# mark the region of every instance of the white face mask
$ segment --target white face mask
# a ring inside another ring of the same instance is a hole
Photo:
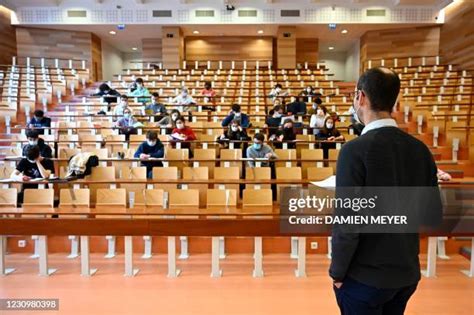
[[[327,129],[332,129],[334,125],[330,123],[329,123],[326,125]]]
[[[184,128],[184,124],[180,123],[181,124],[177,124],[176,127],[179,129],[183,129]]]
[[[37,145],[38,144],[38,140],[29,140],[28,143],[30,145]]]
[[[277,112],[277,113],[274,114],[274,117],[277,118],[281,118],[282,116],[282,114]]]
[[[231,130],[234,132],[237,132],[238,131],[238,127],[236,126],[231,126]]]
[[[240,117],[241,115],[241,113],[239,112],[237,113],[235,113],[234,116],[236,117]]]
[[[185,97],[187,97],[188,93],[186,92],[182,92],[182,96]]]
[[[307,88],[306,90],[309,94],[311,92],[311,88]]]
[[[274,89],[277,91],[275,92],[280,92],[282,90],[279,88]]]
[[[155,141],[153,141],[147,140],[147,144],[150,146],[155,146],[157,142]]]

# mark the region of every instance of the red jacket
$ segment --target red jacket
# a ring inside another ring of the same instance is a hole
[[[196,140],[197,138],[193,131],[190,127],[186,126],[182,129],[175,128],[172,130],[172,134],[178,133],[176,134],[182,134],[186,136],[185,141],[189,141]]]

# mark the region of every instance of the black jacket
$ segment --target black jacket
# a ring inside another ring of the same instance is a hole
[[[365,186],[380,187],[387,186],[418,187],[437,186],[437,168],[431,153],[424,143],[395,127],[382,127],[371,131],[343,145],[338,158],[336,180],[336,193],[340,187],[354,187]],[[419,233],[377,234],[343,233],[336,224],[332,233],[332,260],[329,272],[331,277],[336,281],[343,281],[347,276],[367,285],[379,288],[399,288],[417,283],[420,279],[419,248]],[[433,206],[426,210],[430,217],[442,217],[441,201],[438,193],[437,198],[433,198]]]

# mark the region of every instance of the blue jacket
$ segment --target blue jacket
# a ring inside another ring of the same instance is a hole
[[[141,153],[148,154],[154,158],[159,158],[164,157],[164,147],[160,140],[158,139],[156,144],[153,146],[149,146],[146,141],[141,144],[138,148],[134,155],[135,158],[139,158]]]
[[[240,126],[243,128],[248,128],[250,125],[250,121],[248,115],[241,113],[240,120]],[[235,118],[233,117],[235,116],[234,113],[233,113],[224,118],[224,119],[222,122],[222,126],[225,127],[229,125]]]

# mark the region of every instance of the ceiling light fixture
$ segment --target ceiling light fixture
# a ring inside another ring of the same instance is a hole
[[[348,30],[346,29],[344,29],[340,32],[343,34],[347,34],[348,32]]]
[[[329,46],[328,49],[330,50],[334,50],[334,47],[333,46]]]
[[[199,31],[195,30],[194,32],[193,30],[193,34],[199,34]]]
[[[112,30],[112,31],[109,32],[109,34],[114,35],[116,35],[116,32]]]
[[[258,34],[262,34],[265,32],[262,30],[258,30],[257,34],[258,32]]]
[[[135,51],[139,49],[135,47],[133,47],[133,48],[131,49]]]

